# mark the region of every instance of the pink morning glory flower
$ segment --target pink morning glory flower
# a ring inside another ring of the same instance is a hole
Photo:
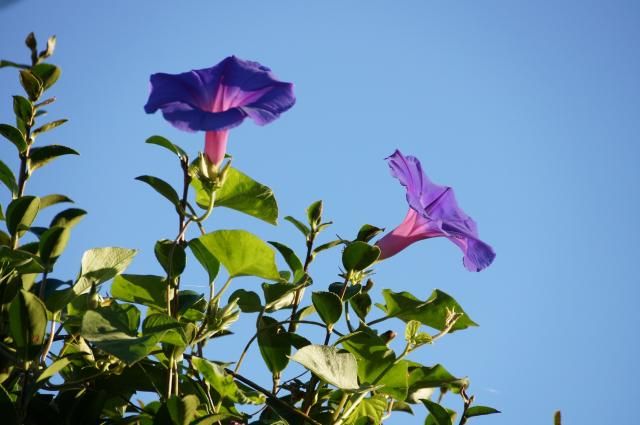
[[[187,131],[205,131],[205,153],[212,163],[219,165],[225,157],[228,135],[228,130],[240,124],[247,116],[260,125],[268,124],[294,105],[293,84],[277,80],[268,68],[256,62],[242,60],[231,55],[213,67],[177,74],[156,73],[150,76],[151,90],[148,101],[144,108],[147,113],[153,113],[160,109],[164,118],[177,128]]]
[[[402,185],[406,187],[409,210],[403,222],[392,231],[380,239],[376,244],[381,250],[380,259],[389,258],[413,243],[424,239],[436,237],[446,237],[463,251],[463,265],[470,271],[481,271],[492,263],[495,257],[495,253],[491,247],[479,239],[476,223],[458,205],[452,188],[433,184],[425,174],[418,159],[412,156],[403,156],[401,152],[397,150],[387,159],[392,175],[398,179]]]

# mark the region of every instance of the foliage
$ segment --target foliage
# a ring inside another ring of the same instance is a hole
[[[278,241],[267,242],[244,230],[226,229],[207,232],[204,225],[213,208],[223,206],[275,225],[279,211],[273,191],[227,163],[218,167],[202,155],[191,162],[186,151],[161,136],[152,136],[146,141],[175,155],[184,179],[179,189],[156,176],[137,177],[170,202],[163,205],[176,211],[180,224],[173,239],[160,239],[153,248],[164,275],[125,273],[137,251],[115,247],[90,249],[81,257],[79,275],[69,280],[58,280],[56,266],[85,211],[63,206],[73,201],[60,193],[41,197],[25,194],[26,184],[36,171],[65,155],[79,154],[64,145],[35,145],[67,120],[36,124],[46,112],[43,107],[56,102],[46,94],[60,76],[60,69],[47,61],[55,49],[55,37],[49,38],[45,49],[39,52],[33,33],[25,40],[32,56],[29,64],[1,61],[1,67],[16,68],[25,94],[12,96],[16,124],[0,124],[0,135],[15,146],[19,162],[16,176],[8,163],[0,161],[0,181],[8,190],[0,216],[7,231],[0,231],[0,413],[4,424],[292,424],[377,424],[396,412],[421,411],[428,424],[451,425],[453,414],[432,398],[435,390],[461,397],[460,425],[475,416],[499,413],[493,408],[473,405],[473,397],[467,396],[469,380],[452,375],[441,365],[424,365],[407,359],[408,354],[449,334],[476,325],[451,296],[437,289],[429,296],[382,289],[382,316],[370,320],[374,294],[372,277],[381,249],[370,241],[384,230],[365,223],[352,239],[321,240],[331,223],[326,221],[321,200],[307,207],[305,219],[285,217],[301,234],[301,253]],[[224,340],[241,314],[255,316],[256,330],[233,368],[222,359],[206,359],[205,346],[213,344],[215,353],[224,354]],[[336,269],[341,280],[324,287],[313,281],[311,266],[317,256],[331,249],[342,249],[341,262]],[[269,389],[240,373],[247,350],[258,349],[272,378]],[[207,274],[208,294],[182,289],[182,276],[188,267],[202,268]],[[389,345],[396,333],[377,326],[391,317],[405,322],[403,351],[395,352]],[[239,278],[262,282],[262,293],[243,289],[229,290]],[[310,342],[303,334],[310,326],[324,329],[324,341]],[[43,223],[39,212],[48,207],[62,208],[49,224]],[[310,372],[289,380],[292,361]],[[152,394],[150,402],[140,402],[141,393]],[[423,330],[423,324],[436,331],[432,335]],[[111,281],[109,294],[101,287]]]

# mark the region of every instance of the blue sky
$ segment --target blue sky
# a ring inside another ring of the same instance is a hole
[[[148,93],[148,75],[154,72],[179,72],[213,65],[230,53],[270,66],[282,80],[295,82],[298,102],[294,108],[266,128],[247,123],[231,132],[230,149],[237,167],[274,189],[283,215],[300,215],[309,203],[322,198],[334,234],[353,235],[364,222],[392,229],[406,213],[403,189],[389,175],[384,159],[397,148],[419,158],[432,180],[455,187],[460,205],[478,222],[481,235],[498,253],[495,264],[479,275],[463,269],[459,250],[446,240],[425,240],[377,267],[376,289],[408,290],[424,298],[436,287],[454,295],[480,327],[452,335],[414,354],[424,363],[443,363],[452,373],[469,376],[478,402],[501,409],[504,414],[472,421],[479,424],[550,424],[554,409],[562,409],[566,424],[633,423],[639,391],[634,383],[639,377],[637,244],[639,197],[640,63],[640,4],[634,1],[456,1],[278,1],[213,1],[63,2],[54,6],[43,0],[0,1],[0,58],[26,59],[22,41],[31,29],[41,38],[57,33],[59,46],[53,61],[63,67],[63,76],[54,90],[59,99],[51,108],[51,118],[70,117],[70,123],[42,138],[50,143],[64,143],[82,152],[80,158],[65,158],[35,174],[26,191],[38,195],[63,191],[90,214],[76,229],[66,255],[59,261],[58,276],[69,278],[77,271],[82,251],[99,245],[140,248],[131,272],[160,273],[152,254],[156,239],[176,236],[176,220],[168,204],[133,177],[152,173],[177,184],[180,173],[173,159],[160,149],[142,143],[149,135],[162,134],[196,154],[204,136],[180,133],[157,116],[146,116],[142,108]],[[278,239],[302,251],[302,242],[286,222],[275,227],[222,210],[210,220],[209,228],[247,228],[267,240]],[[219,359],[234,360],[252,328],[241,322],[229,343],[211,343],[209,353]],[[11,121],[10,95],[20,92],[13,70],[0,71],[1,122]],[[318,289],[333,281],[339,267],[336,253],[320,259],[312,269]],[[267,382],[259,356],[254,352],[243,372]],[[194,289],[205,285],[205,276],[193,263],[186,278]],[[425,411],[418,406],[416,419],[397,413],[388,424],[420,423]],[[12,148],[0,144],[1,158],[15,167]],[[237,287],[258,290],[259,282],[248,278],[237,282]],[[387,321],[396,330],[402,329],[400,322]]]

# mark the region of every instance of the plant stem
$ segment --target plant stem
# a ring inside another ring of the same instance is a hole
[[[460,425],[464,425],[466,424],[468,419],[467,412],[469,408],[473,402],[474,398],[474,396],[468,397],[466,393],[466,389],[462,388],[460,392],[460,394],[462,398],[464,403],[463,412],[460,419],[459,424]]]
[[[309,381],[307,386],[307,390],[303,401],[302,408],[305,413],[308,414],[315,404],[315,400],[317,395],[317,391],[316,386],[319,382],[318,376],[314,374]],[[346,277],[345,277],[343,286],[339,295],[340,300],[342,301],[346,293],[347,288],[349,284],[350,276],[348,273]],[[324,345],[328,344],[330,336],[330,331],[327,327],[327,333],[325,339]],[[352,332],[350,328],[350,324],[348,327],[351,333]],[[349,323],[348,318],[347,319],[347,323]]]
[[[332,419],[335,422],[338,418],[348,399],[349,395],[347,392],[343,392],[341,399],[338,405],[333,414]]]
[[[316,233],[312,231],[307,238],[306,247],[307,248],[305,260],[303,267],[303,272],[307,273],[310,265],[313,259],[312,251],[314,240],[315,242]],[[295,332],[296,328],[296,324],[295,317],[296,316],[298,307],[301,301],[302,293],[303,288],[299,288],[301,289],[296,290],[292,307],[292,311],[291,316],[292,321],[289,325],[288,330],[289,333]]]
[[[251,345],[258,337],[258,333],[284,324],[289,324],[293,322],[292,320],[285,320],[287,321],[282,321],[270,326],[266,326],[252,336],[245,346],[242,352],[240,357],[236,363],[234,370],[237,372],[239,369]],[[327,327],[323,323],[311,321],[304,320],[296,321],[297,324],[307,324],[325,328]],[[332,333],[334,333],[340,337],[345,336],[339,332],[332,328]]]
[[[375,324],[382,322],[389,319],[393,317],[394,316],[383,316],[383,317],[376,319],[373,320],[365,324],[369,327],[370,327]]]
[[[323,425],[299,410],[280,399],[274,394],[256,383],[246,378],[227,368],[225,368],[225,372],[229,374],[242,383],[265,395],[272,403],[277,404],[282,407],[313,425]]]

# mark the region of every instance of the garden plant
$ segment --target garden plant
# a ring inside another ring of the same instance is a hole
[[[422,364],[406,358],[408,354],[446,341],[446,335],[477,325],[452,296],[438,289],[429,294],[390,291],[372,275],[376,266],[417,241],[443,236],[461,249],[463,268],[476,273],[491,265],[495,257],[493,249],[479,238],[476,223],[459,207],[452,188],[431,182],[418,159],[391,148],[387,163],[407,201],[407,215],[394,230],[386,223],[364,224],[350,235],[333,236],[320,201],[299,208],[305,213],[282,217],[299,231],[299,240],[268,242],[245,230],[225,228],[212,212],[221,206],[275,225],[279,215],[275,193],[250,177],[251,170],[237,170],[227,150],[229,130],[247,120],[263,126],[282,116],[295,104],[293,84],[279,80],[265,65],[230,56],[210,68],[175,74],[156,73],[150,76],[151,90],[144,111],[161,114],[173,126],[193,133],[194,145],[183,148],[156,134],[145,142],[173,156],[183,184],[174,188],[161,177],[145,175],[136,178],[165,199],[164,206],[177,214],[173,238],[158,240],[153,249],[163,275],[126,273],[140,247],[102,247],[88,250],[81,256],[77,276],[60,276],[55,265],[84,215],[52,180],[50,196],[29,195],[29,180],[57,157],[79,153],[61,144],[48,144],[50,133],[67,120],[46,121],[46,109],[57,106],[47,93],[62,73],[50,60],[57,40],[51,36],[41,50],[32,32],[25,40],[31,57],[27,62],[3,60],[1,78],[17,75],[25,93],[13,95],[14,123],[0,124],[0,134],[16,148],[17,160],[4,158],[0,162],[0,179],[5,187],[0,215],[4,228],[0,233],[0,415],[2,424],[322,424],[349,425],[380,424],[392,415],[407,415],[409,422],[433,425],[467,424],[477,416],[499,413],[496,409],[475,403],[469,380],[439,364]],[[225,353],[225,340],[242,314],[256,323],[238,359]],[[335,282],[314,280],[314,260],[329,250],[341,250],[341,264],[335,264]],[[202,293],[181,287],[181,277],[188,266],[206,271],[208,292]],[[251,350],[259,351],[271,379],[267,382],[244,371],[242,362]],[[60,210],[49,223],[42,221],[40,212],[51,207]],[[452,397],[458,407],[454,411],[442,405],[445,398]],[[205,140],[202,154],[191,147]],[[389,344],[404,339],[399,351]],[[379,172],[387,172],[381,160]]]

